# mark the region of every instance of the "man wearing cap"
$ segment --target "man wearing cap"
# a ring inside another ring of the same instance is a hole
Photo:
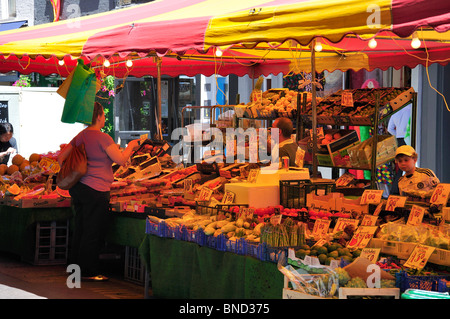
[[[431,194],[434,189],[440,181],[436,176],[434,172],[430,169],[416,167],[416,164],[418,156],[413,147],[408,145],[404,145],[397,148],[396,153],[395,160],[398,165],[399,169],[405,173],[398,181],[398,193],[391,192],[391,194],[404,195],[409,195],[423,198]]]

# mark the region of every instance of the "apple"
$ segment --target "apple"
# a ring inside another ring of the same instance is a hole
[[[334,133],[333,137],[335,140],[341,138],[342,137],[340,133],[338,132],[336,133]]]
[[[332,134],[328,133],[326,134],[325,135],[325,139],[329,141],[331,141],[333,138]]]

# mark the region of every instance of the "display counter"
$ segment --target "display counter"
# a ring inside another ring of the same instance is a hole
[[[139,249],[140,254],[151,274],[152,282],[152,290],[154,298],[213,299],[282,299],[283,275],[277,270],[277,264],[269,262],[264,262],[252,257],[239,255],[229,252],[224,252],[201,246],[194,243],[150,235],[146,235]]]

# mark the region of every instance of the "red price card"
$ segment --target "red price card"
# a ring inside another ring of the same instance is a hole
[[[423,217],[426,211],[426,208],[417,205],[413,205],[409,214],[408,220],[407,221],[407,225],[412,226],[417,226],[421,224],[423,219]]]
[[[395,208],[398,207],[404,207],[407,199],[407,197],[394,195],[390,195],[386,203],[385,210],[388,211],[395,211]]]
[[[376,226],[360,226],[355,232],[352,238],[347,244],[347,248],[352,249],[365,248],[369,242],[372,238],[375,232],[378,227]]]
[[[314,224],[312,234],[314,237],[315,238],[322,238],[326,236],[328,232],[329,226],[331,222],[331,220],[319,219],[317,219]]]
[[[364,215],[363,219],[361,223],[361,226],[375,226],[378,218],[378,216],[370,215],[366,215],[368,214]]]
[[[404,265],[406,267],[417,269],[419,270],[423,268],[426,264],[429,258],[433,252],[435,248],[436,247],[432,247],[418,244],[414,249],[413,251]]]
[[[366,204],[378,204],[380,203],[382,198],[383,190],[364,190],[363,195],[362,194],[360,203],[361,205]]]
[[[354,225],[355,229],[356,229],[359,223],[359,220],[355,219],[345,218],[338,218],[338,219],[335,226],[333,230],[333,234],[340,231],[343,231],[346,226],[349,225]]]
[[[439,205],[441,204],[445,206],[447,204],[449,196],[450,190],[450,184],[441,183],[439,184],[438,184],[432,195],[430,199],[430,203],[432,204]]]

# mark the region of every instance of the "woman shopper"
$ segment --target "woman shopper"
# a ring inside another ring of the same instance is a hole
[[[123,165],[127,162],[133,151],[139,147],[138,139],[129,142],[125,150],[121,151],[118,146],[108,134],[101,132],[105,122],[105,115],[102,105],[96,102],[93,111],[92,124],[75,136],[71,141],[61,152],[58,158],[60,166],[70,153],[73,147],[84,143],[88,162],[86,174],[69,190],[75,211],[75,221],[70,262],[79,266],[81,271],[82,280],[97,281],[104,281],[109,279],[100,274],[99,263],[99,254],[102,247],[107,226],[110,197],[110,187],[113,181],[112,163]]]

